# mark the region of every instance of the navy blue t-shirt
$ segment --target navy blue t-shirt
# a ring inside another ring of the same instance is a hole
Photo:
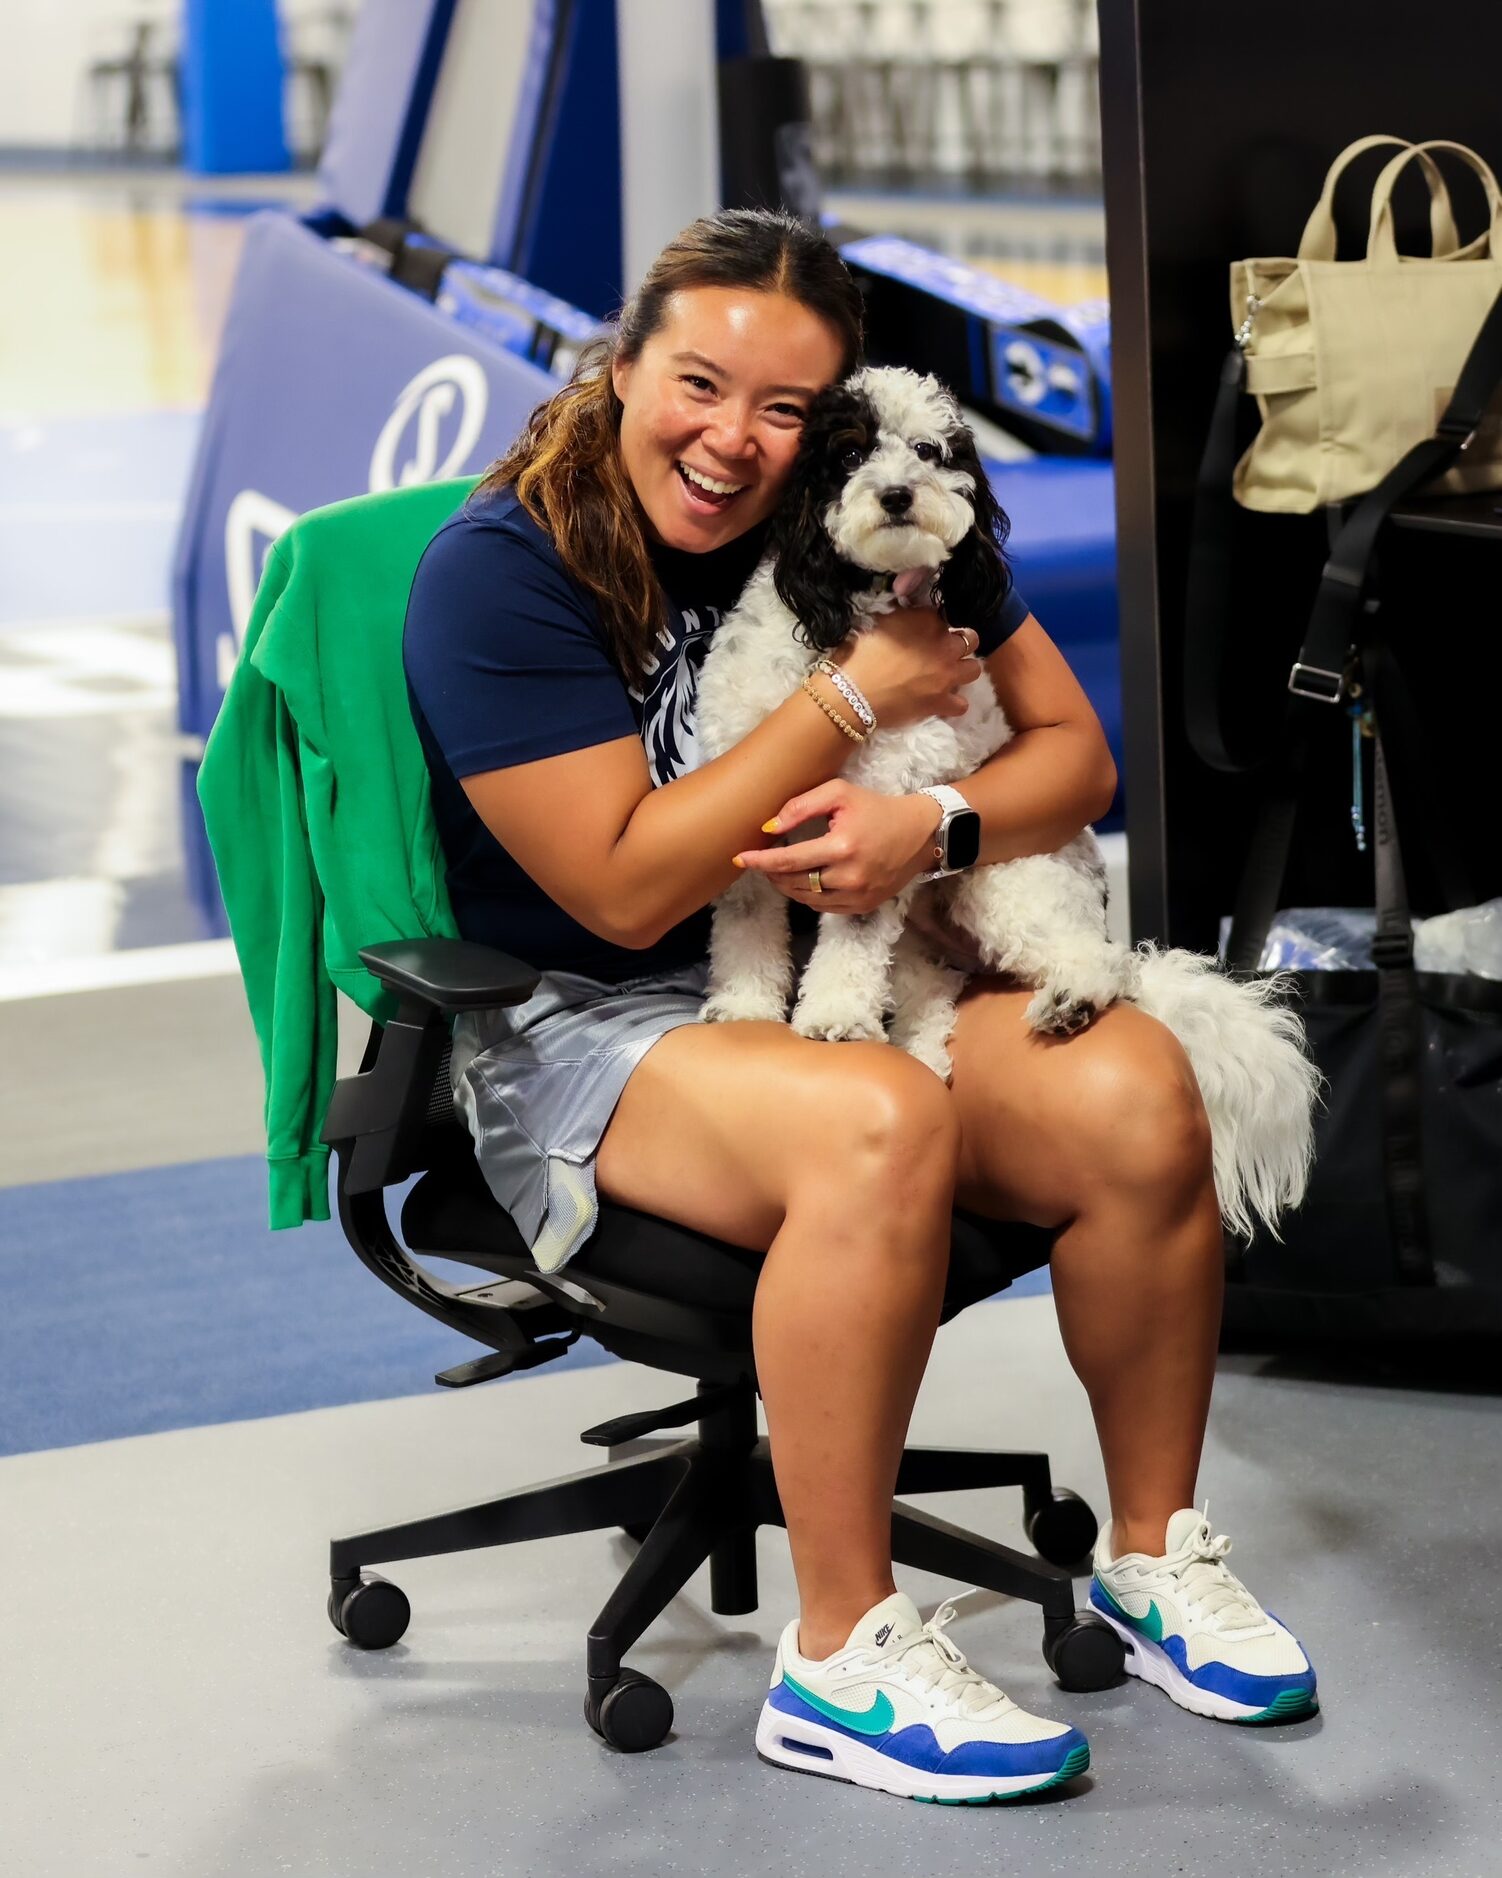
[[[656,787],[698,767],[695,710],[697,679],[715,626],[734,606],[763,552],[766,524],[713,552],[693,554],[658,546],[651,555],[668,604],[643,691],[629,685],[611,655],[593,599],[566,574],[548,536],[507,489],[470,502],[445,524],[425,551],[413,583],[404,625],[404,660],[413,713],[432,781],[434,810],[455,918],[463,937],[501,947],[540,969],[579,971],[612,983],[703,959],[708,951],[710,913],[703,907],[645,951],[614,946],[574,920],[516,863],[485,826],[459,785],[467,777],[638,734]],[[994,621],[973,623],[985,657],[1025,621],[1029,608],[1014,587]],[[568,839],[568,805],[558,803],[559,838]]]

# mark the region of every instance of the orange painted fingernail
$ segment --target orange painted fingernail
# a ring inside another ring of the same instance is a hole
[[[732,858],[733,864],[739,868],[744,868],[745,864],[738,855]]]
[[[762,832],[766,832],[770,833],[779,832],[779,822],[777,816],[762,824]]]

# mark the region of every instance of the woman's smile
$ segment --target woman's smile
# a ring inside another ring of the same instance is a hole
[[[679,459],[675,466],[684,487],[690,507],[697,512],[722,513],[748,488],[748,483],[731,481],[721,478]]]

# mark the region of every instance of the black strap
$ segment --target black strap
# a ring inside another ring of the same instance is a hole
[[[1186,584],[1184,651],[1184,702],[1187,735],[1194,750],[1210,767],[1232,773],[1259,767],[1266,754],[1244,759],[1232,754],[1226,741],[1221,708],[1227,689],[1223,673],[1230,644],[1234,537],[1237,509],[1233,493],[1234,468],[1240,453],[1240,434],[1246,357],[1234,346],[1224,361],[1196,485]]]
[[[1374,635],[1361,648],[1364,681],[1368,688],[1375,724],[1381,724],[1384,760],[1390,777],[1396,779],[1395,796],[1412,811],[1411,827],[1422,831],[1421,838],[1439,882],[1444,908],[1452,911],[1479,903],[1480,891],[1469,850],[1462,842],[1457,815],[1438,793],[1438,782],[1446,767],[1434,760],[1431,742],[1413,702],[1406,677],[1385,639]]]
[[[1375,743],[1374,863],[1377,919],[1372,951],[1378,974],[1383,1160],[1388,1222],[1399,1284],[1432,1285],[1435,1281],[1423,1179],[1419,1064],[1423,1048],[1420,1004],[1413,962],[1413,932],[1400,846],[1392,811],[1393,793],[1383,738],[1379,699],[1391,694],[1388,647],[1374,639],[1360,652],[1364,680],[1373,699]],[[1237,895],[1227,953],[1228,970],[1256,971],[1280,899],[1301,802],[1303,774],[1313,722],[1306,713],[1295,713],[1275,757]],[[1244,1252],[1234,1250],[1227,1273],[1234,1282],[1245,1272]]]
[[[1379,720],[1375,740],[1375,796],[1377,929],[1372,948],[1378,976],[1384,1184],[1389,1228],[1399,1284],[1431,1286],[1436,1282],[1424,1179],[1419,1065],[1423,1051],[1422,1014],[1413,962],[1413,933]]]
[[[418,221],[396,217],[380,217],[358,230],[360,237],[384,249],[391,257],[389,275],[391,279],[430,300],[436,300],[444,273],[450,262],[461,257],[460,252],[436,241]]]

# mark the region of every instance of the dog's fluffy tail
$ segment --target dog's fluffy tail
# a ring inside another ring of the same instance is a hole
[[[1313,1160],[1313,1111],[1324,1077],[1305,1051],[1303,1026],[1298,1014],[1282,1001],[1291,979],[1286,973],[1242,981],[1227,977],[1213,957],[1143,941],[1136,948],[1139,988],[1132,1000],[1167,1026],[1183,1046],[1195,1073],[1212,1129],[1215,1184],[1225,1226],[1249,1242],[1255,1237],[1254,1212],[1281,1244],[1276,1222],[1282,1210],[1297,1207],[1304,1197]]]

